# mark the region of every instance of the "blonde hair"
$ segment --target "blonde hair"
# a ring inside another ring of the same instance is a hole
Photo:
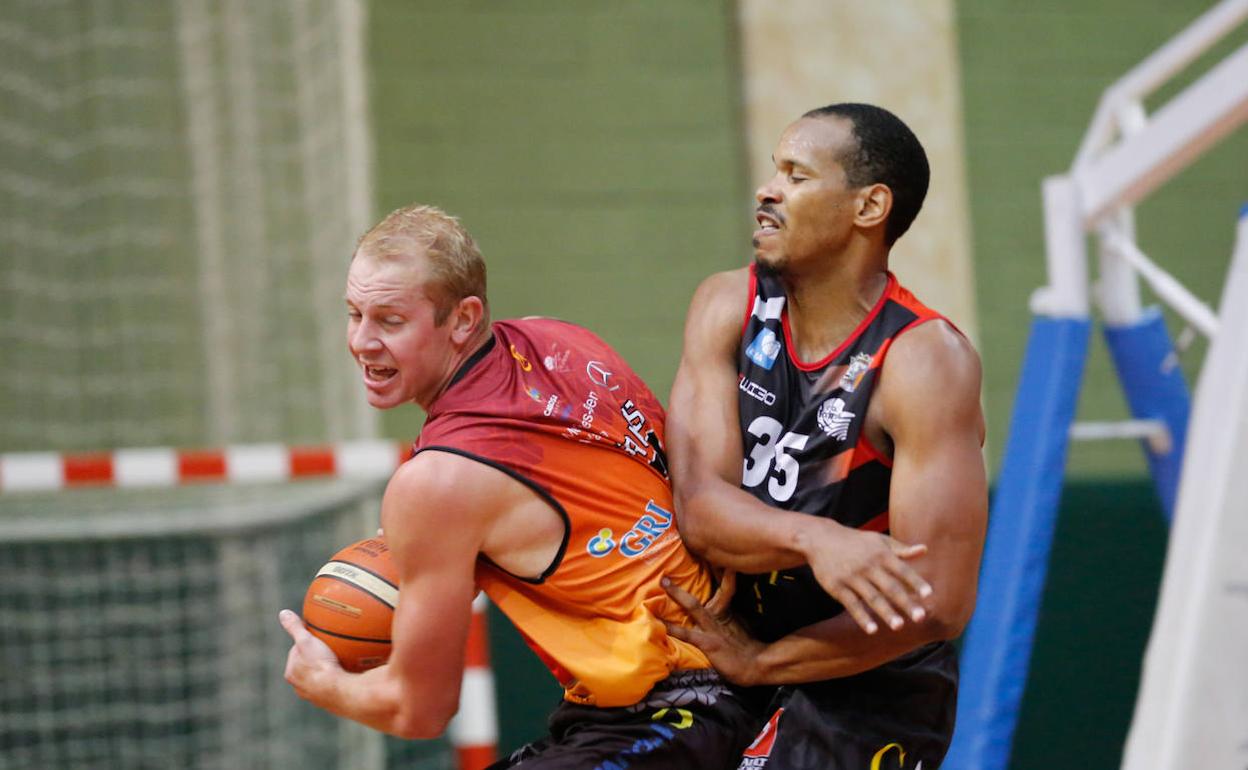
[[[459,301],[471,295],[480,298],[485,308],[485,319],[488,323],[488,302],[486,294],[486,268],[481,255],[473,239],[457,218],[432,205],[411,204],[393,211],[360,238],[353,256],[364,255],[376,261],[414,265],[417,257],[423,255],[430,271],[424,286],[435,306],[435,323],[441,325]]]

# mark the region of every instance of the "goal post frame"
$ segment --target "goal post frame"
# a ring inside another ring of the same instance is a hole
[[[1093,297],[1102,311],[1104,335],[1133,417],[1162,425],[1171,438],[1169,448],[1154,443],[1145,447],[1151,473],[1168,517],[1173,515],[1191,400],[1159,311],[1140,308],[1137,277],[1142,277],[1186,319],[1204,319],[1209,311],[1135,251],[1131,207],[1248,120],[1248,44],[1241,46],[1146,118],[1141,101],[1248,18],[1248,0],[1222,0],[1106,91],[1069,172],[1043,180],[1047,285],[1033,293],[1031,329],[1016,394],[1004,457],[992,504],[976,611],[969,625],[961,658],[962,680],[955,737],[945,763],[961,770],[1004,770],[1008,764],[1026,679],[1055,527],[1068,446],[1091,329]],[[1100,282],[1095,296],[1088,278],[1087,234],[1100,235]]]

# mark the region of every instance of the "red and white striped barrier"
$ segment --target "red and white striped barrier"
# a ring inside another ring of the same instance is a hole
[[[464,674],[461,686],[460,709],[450,724],[448,733],[457,755],[459,770],[483,770],[496,760],[498,735],[493,676],[489,660],[489,650],[486,619],[487,597],[482,592],[473,600],[473,612],[466,649]]]
[[[172,487],[187,484],[211,482],[236,483],[259,483],[318,477],[387,479],[408,456],[410,443],[389,441],[355,441],[319,446],[286,446],[278,444],[235,445],[217,449],[185,450],[162,447],[79,453],[34,452],[0,454],[0,493],[50,491],[86,486],[145,487]]]

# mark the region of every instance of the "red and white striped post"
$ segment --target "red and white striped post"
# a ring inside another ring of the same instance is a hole
[[[355,441],[315,446],[286,446],[278,444],[233,445],[222,448],[189,450],[157,447],[76,453],[38,452],[0,454],[0,494],[45,492],[87,487],[112,487],[123,488],[168,487],[206,483],[248,484],[326,477],[384,480],[410,455],[410,443],[387,441]],[[465,669],[461,687],[460,710],[447,729],[458,758],[459,770],[482,770],[495,760],[497,753],[497,723],[493,676],[489,662],[489,651],[485,611],[489,601],[483,593],[473,601],[473,612],[465,654]]]
[[[496,760],[498,735],[493,674],[490,666],[486,614],[488,599],[482,592],[474,599],[472,617],[466,649],[464,674],[461,686],[460,709],[449,726],[448,733],[457,755],[459,770],[483,770]]]

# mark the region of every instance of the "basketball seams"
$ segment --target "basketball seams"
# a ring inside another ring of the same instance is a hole
[[[310,622],[305,618],[304,623],[309,629],[324,635],[344,640],[389,645],[393,642],[389,639],[374,638],[353,636],[329,630],[316,625]]]
[[[325,578],[339,582],[357,589],[393,610],[397,604],[398,596],[398,589],[396,585],[374,571],[354,563],[338,559],[334,559],[324,565],[318,572],[314,579]],[[381,586],[368,584],[372,581],[361,581],[352,579],[347,576],[326,571],[334,568],[337,565],[346,565],[367,575],[390,590],[379,590]]]

